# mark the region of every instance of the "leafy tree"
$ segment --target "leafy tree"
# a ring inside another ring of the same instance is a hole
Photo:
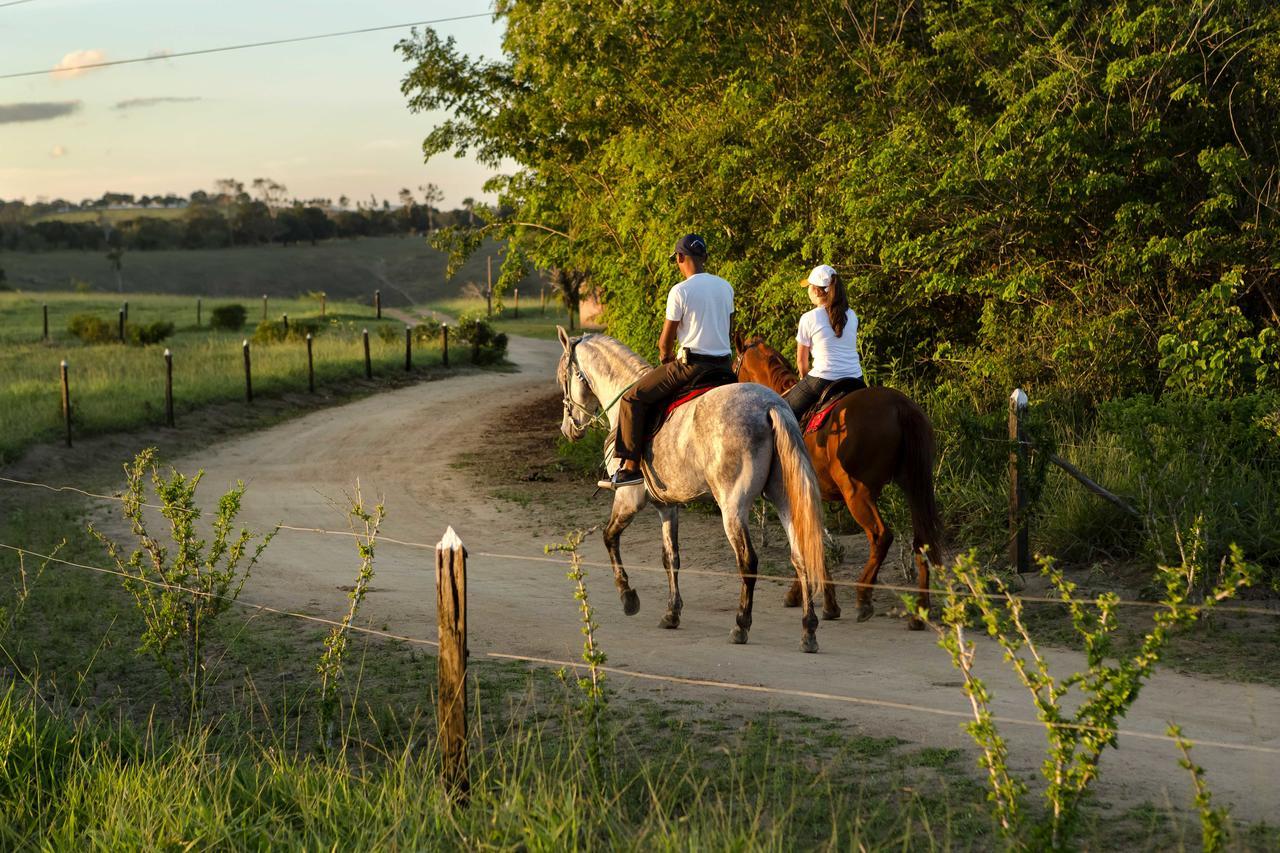
[[[480,235],[507,238],[505,264],[580,271],[601,293],[611,331],[651,354],[665,291],[676,277],[664,260],[674,235],[696,229],[709,239],[713,269],[735,282],[743,327],[787,343],[805,299],[795,283],[814,262],[832,262],[842,271],[858,313],[865,360],[935,382],[951,382],[983,406],[997,405],[1013,384],[1087,400],[1160,389],[1173,368],[1161,366],[1160,337],[1195,335],[1182,322],[1202,295],[1239,269],[1231,300],[1247,327],[1231,331],[1231,340],[1257,340],[1280,323],[1280,262],[1276,229],[1280,166],[1280,8],[1264,0],[1069,4],[1056,0],[960,0],[947,4],[829,0],[799,5],[701,0],[596,6],[557,0],[501,0],[495,12],[506,28],[499,58],[470,57],[431,30],[416,32],[398,45],[410,67],[401,86],[412,111],[449,111],[424,140],[424,153],[470,155],[503,174],[485,186],[500,199],[489,220],[440,235],[460,256],[478,248]]]

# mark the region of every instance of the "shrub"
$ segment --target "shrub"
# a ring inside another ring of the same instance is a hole
[[[463,342],[470,345],[473,363],[480,364],[491,364],[502,360],[506,355],[508,340],[506,333],[495,332],[491,324],[482,316],[475,314],[463,314],[459,319],[457,326],[457,336]]]
[[[126,325],[126,335],[130,343],[138,345],[149,345],[159,343],[172,335],[175,330],[175,323],[167,321],[158,321],[145,325]]]
[[[247,314],[246,308],[239,304],[229,304],[215,307],[211,312],[210,319],[210,328],[235,331],[244,327]]]
[[[91,314],[77,314],[71,318],[68,324],[68,331],[74,337],[87,344],[107,343],[118,339],[118,332],[116,327],[99,317]]]
[[[255,343],[264,344],[304,340],[307,334],[315,335],[319,333],[321,327],[318,321],[312,320],[289,321],[287,330],[283,321],[262,321],[257,325],[252,338]]]

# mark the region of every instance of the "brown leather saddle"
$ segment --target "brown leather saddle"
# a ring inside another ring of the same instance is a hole
[[[831,412],[839,402],[849,395],[866,387],[862,380],[850,378],[843,378],[834,381],[826,388],[818,399],[798,420],[802,426],[805,434],[817,431],[825,424]]]

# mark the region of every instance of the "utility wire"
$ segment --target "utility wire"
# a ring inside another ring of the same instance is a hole
[[[9,2],[4,2],[0,3],[0,8],[11,6],[21,5],[26,3],[35,2],[35,0],[9,0]]]
[[[492,16],[490,12],[485,12],[434,19],[335,32],[194,50],[77,65],[69,68],[53,68],[4,74],[0,75],[0,80],[43,75],[57,72],[78,71],[129,64],[150,62],[185,57],[288,44],[360,34],[446,23]],[[34,0],[12,0],[4,5],[14,5],[21,2],[34,2]]]

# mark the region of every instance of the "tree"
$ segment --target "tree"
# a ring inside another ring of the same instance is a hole
[[[444,198],[443,192],[438,185],[429,182],[428,184],[420,185],[419,189],[423,197],[423,204],[426,210],[427,220],[427,230],[430,231],[434,230],[435,224],[433,217],[435,206],[442,202]]]
[[[439,235],[459,256],[475,250],[482,235],[507,239],[507,263],[582,271],[601,292],[612,332],[652,355],[664,291],[675,278],[663,261],[673,236],[694,229],[708,237],[714,268],[736,284],[741,324],[778,342],[790,341],[804,298],[793,282],[817,261],[835,263],[862,318],[860,342],[868,362],[896,363],[923,382],[953,383],[981,407],[995,406],[1015,383],[1086,402],[1163,386],[1158,343],[1206,290],[1241,275],[1236,301],[1254,337],[1280,323],[1280,247],[1275,175],[1280,173],[1280,8],[1263,0],[1081,4],[1044,0],[927,4],[862,0],[770,5],[698,0],[673,8],[509,1],[496,6],[505,29],[500,57],[474,59],[429,29],[402,41],[398,49],[411,66],[401,86],[412,111],[449,110],[423,141],[425,154],[466,154],[503,173],[485,187],[499,198],[491,221]]]

